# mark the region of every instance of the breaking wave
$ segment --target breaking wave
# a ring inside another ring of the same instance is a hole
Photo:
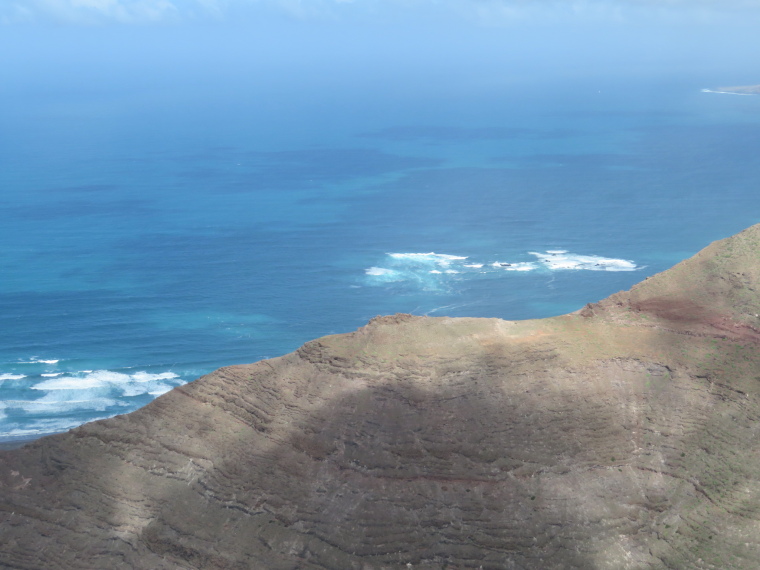
[[[387,253],[383,263],[365,269],[365,284],[379,286],[396,283],[405,283],[418,286],[424,290],[435,291],[445,290],[452,281],[465,279],[482,275],[518,272],[598,271],[613,272],[640,270],[642,267],[630,260],[592,255],[577,254],[564,250],[555,249],[542,252],[525,252],[534,257],[535,261],[507,260],[498,259],[486,260],[471,260],[469,256],[464,256],[434,253]]]
[[[0,403],[0,439],[4,439],[62,431],[83,423],[130,411],[147,403],[158,396],[186,382],[175,372],[122,371],[102,370],[81,370],[69,372],[42,372],[35,374],[1,373],[3,399]]]
[[[572,254],[563,250],[548,250],[544,253],[528,252],[537,258],[544,267],[554,271],[561,270],[613,271],[633,271],[639,269],[633,261],[621,259],[608,258],[592,255],[582,255]]]
[[[26,377],[26,375],[20,374],[4,373],[6,374],[0,374],[0,381],[7,380],[18,380],[22,379]]]

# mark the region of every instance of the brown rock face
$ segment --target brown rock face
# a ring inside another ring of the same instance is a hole
[[[93,423],[0,455],[0,567],[34,569],[199,569],[586,568],[759,568],[760,559],[760,225],[715,244],[672,269],[574,314],[536,321],[430,318],[402,315],[376,318],[357,332],[321,338],[282,358],[222,369],[167,394],[135,413]]]

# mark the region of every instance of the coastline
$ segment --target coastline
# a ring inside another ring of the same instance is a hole
[[[748,543],[760,522],[759,447],[754,425],[760,412],[760,350],[759,224],[715,243],[669,269],[572,314],[518,322],[491,318],[392,315],[375,317],[357,331],[320,337],[279,358],[225,367],[171,391],[137,411],[94,422],[0,456],[1,567],[131,568],[286,567],[336,568],[432,566],[425,561],[502,568],[505,562],[523,567],[617,569],[622,567],[723,568],[730,559],[732,568],[757,569],[760,549]]]
[[[54,435],[54,433],[47,433],[46,434],[42,434],[33,437],[25,436],[0,440],[0,451],[4,451],[16,449],[20,448],[29,443],[36,441],[36,440],[49,435]]]

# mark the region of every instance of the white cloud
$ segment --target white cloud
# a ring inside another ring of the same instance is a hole
[[[196,0],[199,5],[203,9],[209,14],[215,17],[219,18],[223,17],[228,5],[228,1],[218,0]]]
[[[0,7],[0,24],[8,24],[22,22],[28,22],[34,20],[34,13],[30,8],[21,4],[14,2],[12,2]]]
[[[298,19],[323,19],[348,18],[392,20],[409,17],[453,17],[487,25],[495,25],[526,20],[560,20],[568,18],[595,19],[614,21],[628,18],[644,12],[676,18],[708,19],[735,12],[753,11],[760,12],[760,0],[0,0],[0,22],[5,23],[54,20],[60,22],[92,24],[109,22],[136,23],[204,19],[231,19],[248,13],[277,12]]]
[[[614,22],[640,18],[655,18],[659,20],[684,21],[707,21],[718,20],[736,13],[750,11],[756,13],[760,12],[760,0],[447,0],[447,4],[465,17],[476,19],[479,23],[495,25],[529,19],[535,21],[560,21],[571,19]]]
[[[110,22],[131,23],[141,23],[165,21],[177,18],[182,13],[173,0],[15,0],[10,5],[0,8],[0,21],[7,23],[36,21],[40,22],[49,21],[78,24],[94,24]]]

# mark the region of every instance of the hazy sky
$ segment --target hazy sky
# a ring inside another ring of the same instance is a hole
[[[183,107],[194,113],[245,104],[282,109],[302,108],[304,115],[318,113],[319,105],[351,106],[373,97],[382,99],[385,112],[416,102],[423,111],[431,95],[454,102],[464,89],[494,96],[509,90],[544,93],[558,88],[562,80],[593,84],[594,93],[605,88],[601,80],[649,83],[654,94],[657,81],[677,81],[689,92],[704,87],[760,83],[759,48],[760,0],[0,0],[0,127],[21,129],[48,116],[114,116],[116,109],[155,109],[156,116]],[[365,104],[365,114],[378,112]]]
[[[679,52],[691,53],[694,61],[726,57],[733,53],[737,60],[749,59],[760,22],[760,0],[1,0],[0,5],[0,62],[48,48],[57,51],[55,30],[76,30],[77,37],[84,38],[94,29],[135,30],[140,32],[114,32],[113,41],[117,41],[120,33],[145,42],[180,37],[183,30],[214,30],[264,41],[270,38],[278,47],[271,57],[288,57],[313,41],[308,50],[333,50],[336,58],[341,50],[360,54],[364,48],[387,50],[391,57],[404,57],[403,49],[422,53],[448,49],[458,42],[465,50],[486,38],[517,48],[522,40],[527,50],[544,53],[555,47],[557,57],[572,54],[576,48],[582,58],[590,45],[600,58],[633,50],[645,58],[650,57],[684,59]],[[111,44],[111,38],[101,36],[97,41]],[[48,36],[37,36],[34,30],[44,30]],[[65,43],[78,42],[71,33]]]

